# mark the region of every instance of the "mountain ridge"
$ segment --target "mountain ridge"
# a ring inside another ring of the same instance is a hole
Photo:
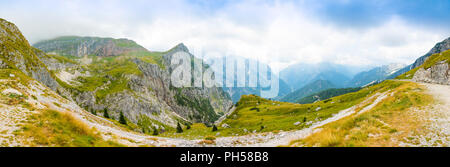
[[[337,87],[334,84],[327,80],[319,80],[321,79],[314,81],[297,90],[279,98],[277,100],[285,102],[295,102],[302,98],[314,93],[331,88]]]

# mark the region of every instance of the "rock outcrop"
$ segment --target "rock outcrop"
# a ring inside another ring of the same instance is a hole
[[[449,64],[445,61],[441,61],[427,69],[422,68],[418,69],[414,75],[413,80],[417,82],[422,82],[439,84],[443,84],[450,85],[450,73]]]

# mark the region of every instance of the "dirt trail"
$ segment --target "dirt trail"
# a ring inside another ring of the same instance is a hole
[[[313,123],[310,127],[304,129],[292,131],[280,132],[276,134],[272,133],[257,134],[233,137],[224,137],[216,139],[217,146],[234,146],[261,147],[274,147],[278,146],[289,145],[292,140],[304,138],[308,136],[321,130],[320,127],[329,123],[336,121],[353,114],[359,114],[369,110],[375,106],[380,102],[387,97],[391,95],[389,92],[384,92],[382,93],[377,93],[368,98],[361,103],[347,109],[343,110],[329,118],[325,119],[325,120]],[[357,109],[364,106],[364,108],[358,111]]]
[[[427,88],[427,92],[435,98],[436,104],[431,105],[425,108],[420,109],[414,108],[413,110],[425,124],[425,133],[417,134],[411,134],[410,138],[408,143],[401,143],[400,146],[445,146],[450,147],[450,85],[443,85],[424,83],[419,83]]]

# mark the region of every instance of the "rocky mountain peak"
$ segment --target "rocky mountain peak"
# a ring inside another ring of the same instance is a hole
[[[176,46],[169,50],[169,52],[174,53],[181,51],[189,53],[189,49],[183,44],[185,43],[180,43],[176,45]]]
[[[425,62],[427,58],[434,54],[443,52],[450,49],[450,37],[441,42],[437,43],[428,53],[421,57],[416,60],[411,66],[408,70],[413,69],[420,66],[421,65]]]
[[[430,54],[440,53],[442,52],[450,49],[450,37],[446,39],[441,42],[437,43],[427,54],[428,54],[432,55]]]
[[[9,38],[11,41],[16,42],[24,42],[28,43],[21,33],[19,29],[12,23],[0,18],[0,37],[3,39]],[[1,43],[2,45],[4,40],[0,40]]]

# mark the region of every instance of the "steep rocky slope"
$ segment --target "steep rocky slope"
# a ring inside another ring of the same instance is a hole
[[[36,54],[36,49],[30,46],[28,42],[15,25],[5,20],[0,18],[0,68],[5,69],[17,69],[29,76],[39,81],[47,86],[53,90],[58,90],[63,91],[62,87],[57,83],[52,74],[48,71],[46,66],[39,58]]]
[[[77,37],[71,36],[38,42],[34,46],[48,53],[66,58],[70,62],[63,65],[49,64],[60,67],[53,70],[62,85],[71,92],[70,97],[76,101],[80,106],[95,114],[106,115],[118,120],[121,112],[131,122],[139,126],[144,131],[155,129],[164,130],[169,127],[175,127],[178,122],[185,124],[196,122],[211,123],[223,114],[227,112],[231,104],[229,97],[219,88],[214,87],[210,88],[203,87],[199,88],[174,88],[170,82],[170,74],[176,65],[172,66],[170,63],[172,55],[178,52],[187,52],[193,60],[195,58],[184,45],[180,44],[166,52],[151,52],[132,41],[124,39],[120,39],[89,37]]]

